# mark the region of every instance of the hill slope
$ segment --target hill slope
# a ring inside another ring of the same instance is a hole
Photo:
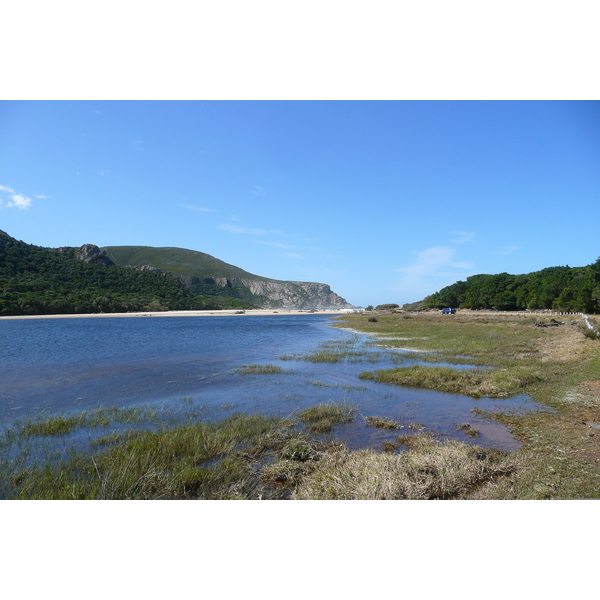
[[[122,266],[151,266],[176,275],[186,277],[209,278],[233,278],[237,277],[263,279],[247,272],[242,269],[224,262],[210,255],[197,251],[172,247],[122,246],[110,246],[101,248],[106,251],[108,257],[116,264]]]
[[[115,264],[122,266],[152,267],[176,275],[188,289],[194,293],[230,295],[269,308],[321,309],[328,308],[348,308],[352,306],[332,291],[329,285],[320,283],[275,280],[252,274],[240,268],[224,262],[210,255],[201,252],[171,247],[112,246],[102,248]]]

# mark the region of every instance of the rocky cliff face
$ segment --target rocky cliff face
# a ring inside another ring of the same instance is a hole
[[[208,284],[226,288],[233,288],[229,294],[265,308],[302,309],[352,308],[351,304],[333,292],[326,283],[311,283],[300,281],[281,281],[259,277],[200,277],[182,274],[181,263],[188,268],[186,270],[198,273],[206,263],[206,257],[213,262],[218,262],[230,270],[234,269],[242,273],[246,272],[205,254],[177,248],[151,248],[141,247],[142,250],[154,250],[154,256],[160,258],[167,252],[167,261],[163,258],[164,266],[159,262],[160,268],[152,264],[128,264],[123,261],[116,263],[122,266],[133,266],[137,269],[154,271],[171,275],[181,282],[185,287],[190,288],[197,284]],[[76,257],[85,262],[101,262],[105,264],[114,264],[105,251],[89,243],[76,250]],[[172,255],[174,250],[185,255],[179,256],[180,262],[170,263],[173,259]],[[198,262],[197,255],[202,255],[202,261]],[[168,266],[180,267],[171,271]],[[185,264],[186,260],[191,264]]]
[[[223,287],[242,286],[247,288],[253,295],[263,299],[264,308],[305,309],[351,308],[350,304],[344,299],[333,292],[329,285],[320,283],[265,280],[238,278],[214,278],[215,283]]]

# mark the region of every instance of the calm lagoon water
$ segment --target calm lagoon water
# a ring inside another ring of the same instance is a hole
[[[472,413],[474,407],[493,411],[538,410],[538,406],[526,397],[501,400],[480,399],[376,383],[359,379],[358,374],[365,371],[418,363],[414,353],[372,348],[371,337],[332,327],[329,316],[315,314],[259,316],[53,319],[0,321],[0,427],[6,427],[15,421],[39,416],[113,406],[125,407],[147,405],[173,409],[194,407],[195,414],[207,419],[218,419],[235,412],[259,412],[284,416],[319,402],[345,401],[357,407],[359,415],[355,423],[341,429],[338,435],[353,448],[368,446],[379,447],[382,441],[394,438],[399,432],[388,432],[365,427],[362,416],[377,415],[395,419],[407,428],[419,424],[436,433],[471,443],[511,450],[520,446],[504,426]],[[356,353],[340,363],[316,363],[280,357],[311,354],[322,346],[344,344]],[[244,365],[276,364],[286,371],[279,374],[240,374],[237,370]],[[455,427],[466,421],[481,432],[480,437],[470,438]]]

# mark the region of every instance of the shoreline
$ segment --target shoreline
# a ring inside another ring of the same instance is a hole
[[[352,309],[322,309],[313,311],[309,310],[291,309],[283,309],[279,310],[269,309],[250,309],[246,310],[232,309],[226,309],[222,310],[205,310],[145,312],[72,314],[38,315],[26,315],[0,316],[0,321],[5,320],[28,319],[55,319],[78,318],[101,318],[144,317],[193,317],[216,316],[262,316],[281,315],[285,316],[294,315],[312,315],[317,314],[330,316],[349,314],[356,312]]]

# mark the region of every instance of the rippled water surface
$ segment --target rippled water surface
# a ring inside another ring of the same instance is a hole
[[[372,348],[372,338],[331,326],[330,316],[308,315],[52,319],[0,321],[0,424],[6,426],[18,419],[110,406],[154,405],[172,407],[181,406],[182,398],[205,418],[220,418],[234,411],[260,412],[285,416],[313,404],[332,401],[345,401],[356,406],[359,414],[354,424],[344,427],[340,435],[351,447],[376,446],[398,434],[366,427],[362,417],[372,415],[394,418],[408,430],[422,426],[439,434],[485,446],[492,446],[508,450],[516,448],[518,444],[504,426],[473,413],[474,408],[493,411],[536,410],[537,405],[523,396],[507,400],[473,399],[462,396],[383,384],[358,379],[360,372],[418,363],[415,353]],[[351,353],[339,363],[315,363],[297,359],[325,347],[350,349]],[[244,365],[275,364],[286,372],[273,374],[240,374],[238,369]],[[466,422],[481,432],[478,438],[470,438],[456,426]]]

